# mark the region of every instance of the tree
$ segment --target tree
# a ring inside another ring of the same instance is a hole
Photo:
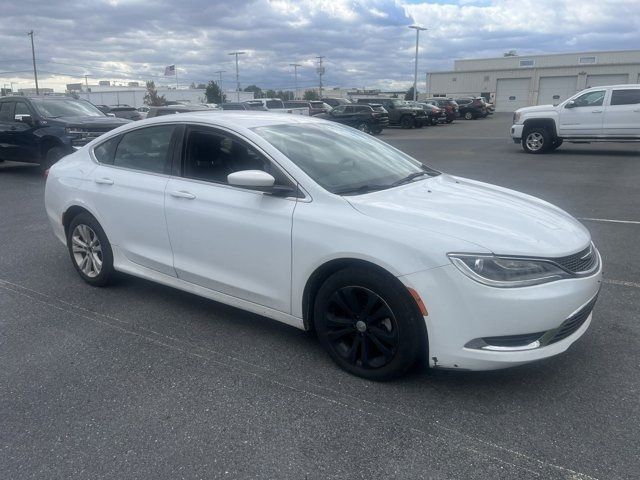
[[[414,100],[414,88],[413,86],[409,88],[405,95],[405,100],[412,101]],[[417,99],[417,96],[416,97]]]
[[[265,91],[264,94],[266,98],[275,98],[276,96],[277,95],[275,90],[269,89]]]
[[[249,85],[243,90],[246,92],[253,92],[254,94],[254,98],[260,98],[263,96],[262,93],[262,89],[259,87],[255,85]]]
[[[289,101],[294,99],[294,94],[292,91],[286,90],[285,91],[279,90],[276,94],[276,98],[279,98],[284,101]]]
[[[144,97],[144,104],[151,106],[163,106],[166,104],[166,100],[164,96],[158,96],[157,90],[153,81],[147,81],[146,84],[147,92]]]
[[[303,99],[306,100],[310,101],[315,100],[319,100],[319,98],[318,93],[314,90],[307,90],[304,92]]]
[[[207,85],[205,91],[205,95],[207,103],[215,103],[217,104],[226,102],[226,97],[218,85],[215,81],[210,81]]]

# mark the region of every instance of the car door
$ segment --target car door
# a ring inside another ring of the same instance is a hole
[[[613,88],[610,99],[605,108],[603,127],[603,133],[608,136],[617,137],[640,137],[640,88]]]
[[[10,133],[11,129],[14,125],[14,117],[15,101],[4,101],[0,103],[0,160],[12,160],[13,150],[10,143],[11,138]]]
[[[334,120],[342,124],[353,126],[355,122],[355,116],[354,112],[355,110],[355,106],[342,106],[334,108],[330,113],[334,119]]]
[[[562,137],[594,137],[602,134],[604,115],[604,104],[607,91],[605,88],[597,90],[589,91],[565,103],[560,110],[559,117],[559,132]]]
[[[295,199],[275,196],[254,190],[232,186],[227,183],[227,175],[232,172],[246,170],[263,170],[275,176],[277,184],[294,185],[279,168],[253,146],[229,131],[201,126],[189,126],[185,134],[182,161],[181,176],[171,178],[166,189],[165,212],[174,258],[174,266],[179,279],[237,298],[286,313],[291,310],[291,240],[292,218],[296,203]]]
[[[7,134],[8,142],[11,146],[12,152],[12,160],[19,161],[38,161],[40,155],[39,148],[40,144],[38,139],[35,134],[36,127],[34,121],[35,117],[34,113],[25,101],[19,100],[15,102],[15,108],[13,116],[13,122]]]
[[[175,124],[163,124],[136,129],[112,138],[94,147],[93,154],[99,165],[86,177],[82,188],[91,193],[90,198],[99,220],[116,252],[120,253],[129,261],[143,267],[174,277],[173,259],[164,212],[164,195],[170,172],[173,152],[182,132],[182,126]]]

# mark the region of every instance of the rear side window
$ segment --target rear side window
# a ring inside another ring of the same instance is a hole
[[[4,102],[0,104],[0,121],[14,121],[14,113],[15,102]]]
[[[176,129],[175,125],[160,125],[132,131],[123,135],[116,148],[113,165],[131,169],[154,173],[169,173],[170,169],[171,150],[170,148],[172,136]]]
[[[640,104],[640,89],[625,89],[623,90],[613,90],[612,94],[611,105],[629,105]]]
[[[116,136],[106,141],[95,147],[93,151],[96,158],[100,163],[105,164],[112,165],[114,161],[114,157],[116,149],[118,144],[122,138],[122,136]]]

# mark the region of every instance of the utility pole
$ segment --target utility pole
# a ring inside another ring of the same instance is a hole
[[[28,34],[30,36],[31,42],[32,53],[33,65],[34,75],[36,90],[36,95],[39,95],[39,90],[37,74],[35,55],[34,42],[34,41],[33,37],[34,33],[32,29]]]
[[[295,88],[295,99],[299,99],[298,81],[297,70],[298,67],[302,66],[301,64],[293,63],[294,64],[289,64],[289,65],[294,67]]]
[[[319,56],[315,57],[317,58],[319,62],[319,66],[317,68],[317,72],[319,76],[319,98],[321,101],[322,97],[322,85],[323,87],[322,81],[322,77],[325,72],[325,70],[322,64],[324,56]]]
[[[87,100],[89,100],[89,94],[88,79],[88,75],[84,75],[85,81],[86,92]]]
[[[227,72],[222,70],[221,71],[217,71],[213,73],[220,75],[219,76],[219,81],[218,85],[221,90],[222,88],[222,73],[223,73]]]
[[[240,88],[239,73],[239,69],[238,56],[247,53],[243,51],[238,51],[236,52],[232,52],[228,54],[231,55],[235,55],[236,71],[236,86],[237,100],[239,103],[240,99]]]
[[[417,99],[417,79],[418,63],[419,41],[419,35],[420,31],[426,31],[427,29],[423,27],[416,25],[412,25],[408,27],[416,30],[416,38],[415,61],[414,79],[413,90],[413,100],[416,101]]]

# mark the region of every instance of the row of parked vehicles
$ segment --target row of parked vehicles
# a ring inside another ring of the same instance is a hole
[[[94,105],[85,100],[62,96],[43,96],[33,97],[14,96],[0,98],[0,162],[6,160],[39,163],[46,169],[59,159],[104,133],[128,122],[165,115],[211,109],[228,110],[249,110],[270,111],[312,116],[347,125],[373,135],[380,134],[386,127],[419,128],[426,126],[452,122],[459,117],[469,119],[487,116],[491,108],[482,100],[477,98],[461,99],[431,98],[420,102],[408,102],[400,99],[375,97],[358,99],[354,102],[340,98],[326,98],[315,101],[294,100],[286,101],[276,98],[258,99],[242,102],[230,102],[219,105],[211,104],[183,104],[175,103],[170,105],[138,108],[127,105]]]

